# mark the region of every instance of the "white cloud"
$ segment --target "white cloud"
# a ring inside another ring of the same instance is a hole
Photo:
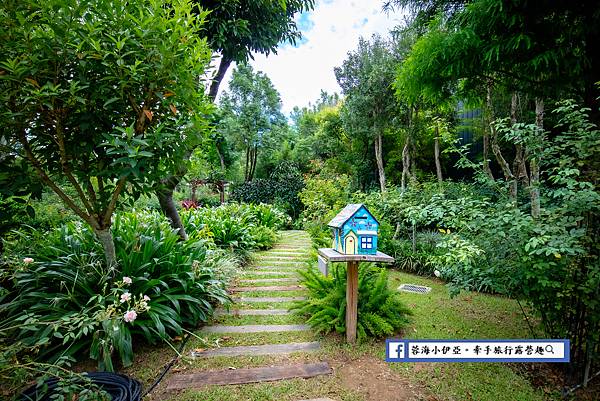
[[[382,11],[383,0],[334,0],[332,1],[318,1],[315,9],[308,14],[309,23],[304,15],[299,27],[309,27],[309,31],[303,31],[304,40],[295,47],[284,45],[279,48],[277,55],[273,54],[267,57],[258,54],[251,63],[255,69],[265,72],[270,78],[282,97],[284,113],[289,113],[294,106],[305,106],[317,99],[322,89],[330,93],[340,91],[333,71],[334,67],[341,65],[348,52],[356,48],[359,36],[368,37],[375,33],[386,35],[390,30],[401,23],[403,17],[400,12],[387,14]],[[230,69],[224,80],[222,90],[226,89],[231,73]]]

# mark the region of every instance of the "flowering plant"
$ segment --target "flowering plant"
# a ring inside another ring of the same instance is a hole
[[[149,303],[150,297],[143,294],[136,296],[132,295],[127,287],[134,283],[130,277],[124,276],[121,281],[116,282],[109,296],[105,298],[99,295],[91,298],[96,301],[101,302],[102,307],[95,313],[94,318],[101,326],[95,333],[89,357],[99,360],[100,369],[112,371],[112,355],[115,350],[119,353],[122,363],[126,366],[131,365],[133,355],[131,335],[129,326],[133,325],[139,314],[146,312],[150,309]],[[105,305],[104,301],[108,301]]]

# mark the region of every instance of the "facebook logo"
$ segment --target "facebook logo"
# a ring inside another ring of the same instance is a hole
[[[404,351],[405,343],[402,341],[387,340],[387,345],[386,354],[386,359],[403,359],[405,356]]]

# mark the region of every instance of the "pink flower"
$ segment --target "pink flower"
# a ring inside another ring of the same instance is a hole
[[[146,295],[144,295],[143,298],[143,300],[147,302],[150,301],[150,297]]]
[[[128,310],[123,316],[124,321],[127,322],[133,322],[137,317],[137,313],[133,310]]]
[[[131,297],[131,294],[127,292],[126,292],[122,294],[120,298],[120,302],[122,303],[130,301]]]
[[[27,257],[23,259],[23,263],[28,264],[33,263],[34,261],[34,259],[29,257]]]
[[[126,276],[124,276],[122,280],[124,284],[128,284],[126,285],[132,284],[132,279],[130,277]]]

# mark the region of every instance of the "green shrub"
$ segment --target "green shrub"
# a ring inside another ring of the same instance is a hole
[[[205,208],[191,209],[181,213],[182,220],[187,233],[195,238],[211,238],[218,247],[231,250],[241,256],[247,256],[248,251],[254,249],[265,249],[271,247],[277,239],[275,231],[287,225],[290,221],[290,217],[273,206],[264,204],[254,205],[230,203],[214,208]]]
[[[276,167],[271,175],[268,179],[256,179],[249,182],[244,182],[233,186],[229,199],[239,202],[254,204],[274,204],[279,207],[294,218],[298,216],[302,208],[302,206],[299,196],[300,191],[304,188],[304,181],[301,172],[295,163],[291,162],[282,162]]]
[[[411,313],[401,301],[398,293],[388,288],[387,271],[369,264],[361,264],[359,268],[358,287],[358,311],[357,336],[359,340],[363,340],[393,335],[408,324],[408,317]],[[308,323],[318,332],[328,333],[334,331],[343,335],[346,331],[345,321],[346,305],[346,267],[341,264],[333,264],[330,277],[325,277],[318,270],[313,268],[306,271],[301,271],[302,281],[309,291],[309,296],[307,300],[298,302],[292,309],[299,315],[309,316]]]
[[[305,179],[306,186],[299,194],[301,200],[304,205],[304,209],[300,217],[304,224],[309,224],[316,223],[327,224],[348,202],[350,198],[349,190],[350,186],[350,179],[346,176],[327,177],[316,176]]]
[[[187,233],[195,238],[209,237],[213,240],[216,246],[238,253],[243,253],[256,247],[251,234],[251,229],[255,227],[254,218],[246,205],[231,204],[217,207],[218,208],[205,208],[191,209],[181,213],[182,221]]]
[[[29,345],[42,341],[38,357],[51,361],[66,356],[88,351],[91,357],[99,360],[102,368],[112,370],[112,350],[118,353],[122,363],[127,366],[132,360],[132,336],[142,336],[150,342],[182,334],[183,327],[192,326],[207,320],[213,310],[213,305],[229,301],[222,280],[215,278],[220,272],[213,271],[217,254],[208,254],[209,243],[198,238],[181,243],[164,217],[154,212],[118,213],[113,226],[118,264],[117,268],[107,269],[102,258],[102,250],[88,227],[78,223],[69,223],[35,240],[35,248],[29,243],[31,252],[19,256],[33,259],[11,260],[12,275],[8,294],[0,308],[0,315],[8,322],[28,322],[26,326],[10,334],[14,339]],[[130,322],[124,321],[124,313],[132,309],[139,315]],[[124,292],[130,293],[129,299],[122,302],[120,298]]]
[[[271,248],[277,240],[277,233],[270,228],[263,226],[255,226],[251,231],[252,238],[254,242],[256,248],[262,250]]]

